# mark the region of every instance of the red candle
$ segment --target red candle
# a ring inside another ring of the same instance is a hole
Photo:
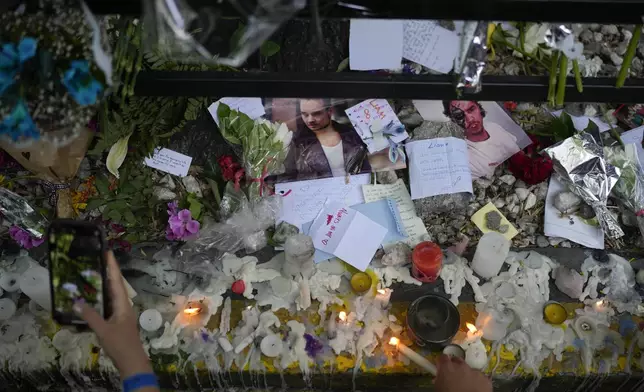
[[[423,282],[433,282],[438,278],[442,265],[443,254],[441,248],[433,242],[425,241],[417,245],[414,249],[412,255],[413,266],[412,267],[412,273],[415,278]]]

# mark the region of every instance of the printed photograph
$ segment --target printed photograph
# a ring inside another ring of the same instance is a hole
[[[76,300],[83,299],[101,314],[103,313],[103,283],[100,269],[101,261],[101,245],[98,238],[78,235],[73,231],[61,233],[51,234],[49,238],[50,250],[50,258],[52,265],[52,279],[54,291],[54,311],[67,314],[72,313],[72,306]]]
[[[367,145],[351,123],[345,111],[350,107],[360,102],[356,100],[351,101],[343,100],[339,101],[323,98],[313,99],[265,99],[266,116],[269,120],[284,122],[294,134],[290,149],[285,162],[285,173],[276,177],[276,182],[296,181],[358,174],[379,171],[406,168],[406,160],[401,148],[391,149],[389,143],[385,144],[381,150],[370,153]]]
[[[520,150],[528,146],[531,142],[529,137],[518,124],[514,122],[498,103],[494,102],[460,101],[443,101],[444,115],[464,129],[469,153],[472,178],[491,177],[494,173],[495,168]]]

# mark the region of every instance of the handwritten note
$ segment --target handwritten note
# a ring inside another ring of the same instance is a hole
[[[228,105],[231,109],[239,111],[247,115],[252,119],[259,118],[265,114],[265,110],[261,98],[249,97],[225,97],[211,104],[208,109],[215,122],[219,127],[219,119],[217,113],[220,102]]]
[[[408,237],[403,241],[413,247],[419,243],[430,239],[428,232],[421,218],[417,216],[414,205],[403,179],[399,179],[396,183],[392,184],[362,185],[362,190],[366,204],[385,199],[391,199],[396,202],[400,216],[402,226],[404,227]]]
[[[447,73],[451,71],[454,65],[454,61],[458,53],[460,46],[459,36],[456,32],[445,29],[433,21],[413,20],[404,21],[403,28],[403,57],[414,62],[421,64],[437,72]]]
[[[438,195],[465,192],[473,193],[472,182],[467,145],[464,140],[452,137],[438,138],[409,142],[405,145],[410,163],[409,168],[411,195],[412,200]]]
[[[642,146],[642,140],[644,132],[644,126],[627,131],[620,135],[622,142],[627,145],[632,144],[637,152],[637,155],[639,159],[640,166],[644,171],[644,167],[641,165],[644,165],[644,149]]]
[[[397,20],[351,19],[350,24],[350,28],[349,49],[350,53],[349,60],[351,70],[364,70],[397,69],[401,67],[401,63],[403,50],[403,21]]]
[[[159,170],[182,177],[186,176],[192,161],[192,157],[188,156],[182,154],[166,148],[156,149],[152,157],[148,158],[145,158],[145,164],[150,167]]]
[[[344,177],[335,177],[322,179],[276,184],[275,189],[276,193],[283,196],[283,201],[281,214],[278,218],[278,222],[283,221],[293,224],[299,227],[304,223],[313,220],[317,215],[324,205],[327,199],[340,202],[350,206],[363,203],[364,199],[361,190],[361,186],[370,182],[370,174],[362,174],[349,177],[349,183],[346,183]]]
[[[388,138],[398,144],[409,137],[403,125],[395,114],[393,109],[385,99],[370,99],[362,102],[352,107],[345,110],[353,126],[366,144],[369,152],[373,153],[389,147]]]
[[[337,202],[327,202],[310,228],[316,232],[311,233],[315,249],[332,254],[360,270],[365,271],[378,248],[380,247],[387,232],[386,228],[373,221],[361,213]]]
[[[604,233],[598,223],[591,224],[587,221],[575,215],[563,216],[554,206],[554,199],[559,192],[567,191],[567,188],[553,175],[550,180],[546,200],[544,216],[544,235],[549,236],[560,237],[565,238],[590,248],[600,249],[604,249]]]

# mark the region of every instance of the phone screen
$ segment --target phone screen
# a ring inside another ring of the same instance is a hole
[[[76,316],[72,309],[75,301],[82,299],[104,316],[105,303],[104,280],[104,243],[102,231],[92,224],[57,221],[50,228],[48,237],[52,296],[53,302],[53,315],[58,322],[66,324],[86,324],[83,320]]]

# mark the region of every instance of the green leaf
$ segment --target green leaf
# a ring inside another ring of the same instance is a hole
[[[118,201],[109,202],[108,205],[110,209],[115,210],[128,210],[129,208],[129,206],[127,202],[122,200],[116,200]]]
[[[276,54],[281,50],[280,45],[273,41],[268,40],[263,43],[260,47],[260,54],[265,57],[270,57]]]
[[[196,201],[191,201],[189,205],[189,209],[193,218],[193,219],[197,219],[200,217],[202,208],[202,204],[200,202]]]
[[[98,191],[101,195],[106,195],[110,193],[109,188],[109,183],[106,177],[101,175],[96,177],[95,185]]]
[[[118,223],[120,222],[122,218],[122,214],[119,212],[115,210],[112,210],[107,216],[108,218],[116,223]]]
[[[564,111],[564,112],[561,113],[561,118],[564,124],[567,128],[568,130],[567,135],[568,133],[571,137],[575,132],[576,134],[576,130],[574,124],[570,115]]]
[[[131,210],[128,209],[123,212],[123,215],[127,223],[132,225],[136,223],[136,219],[134,215]]]
[[[90,199],[87,204],[86,211],[90,211],[95,209],[105,204],[106,203],[105,200],[101,199]]]

